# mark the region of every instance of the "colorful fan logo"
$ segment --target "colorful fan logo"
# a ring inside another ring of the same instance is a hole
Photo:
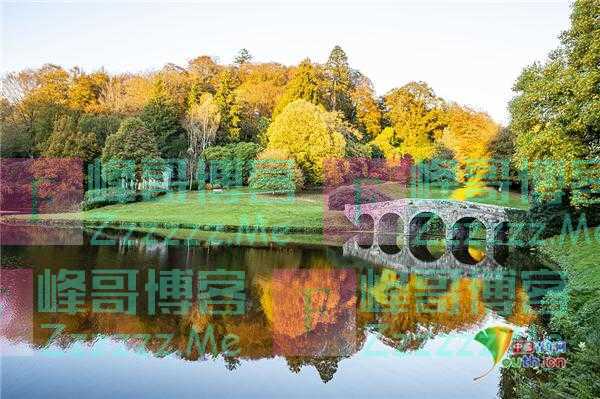
[[[502,359],[510,346],[513,334],[513,330],[508,327],[502,326],[497,326],[495,327],[490,327],[479,332],[477,334],[474,339],[486,347],[491,354],[493,359],[493,364],[490,370],[478,377],[474,378],[475,381],[480,379],[489,374]]]

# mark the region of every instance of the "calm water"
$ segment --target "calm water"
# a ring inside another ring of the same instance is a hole
[[[83,245],[59,246],[7,246],[2,248],[2,398],[81,397],[91,398],[306,397],[495,398],[506,384],[498,367],[480,382],[472,380],[492,367],[492,358],[485,348],[473,339],[477,332],[489,326],[508,325],[521,330],[535,319],[534,303],[520,277],[523,271],[540,268],[530,255],[511,254],[503,265],[465,268],[435,264],[435,270],[398,265],[402,258],[367,253],[339,247],[275,246],[268,248],[220,246],[169,246],[161,239],[155,242],[113,233],[114,241],[92,246],[88,232],[83,237]],[[63,310],[68,291],[73,293],[72,313],[41,308],[52,295],[44,291],[44,276],[58,275],[58,310]],[[72,273],[72,285],[61,285],[61,267]],[[480,249],[466,249],[471,258],[486,256]],[[514,275],[512,295],[505,280]],[[153,274],[158,288],[152,289]]]

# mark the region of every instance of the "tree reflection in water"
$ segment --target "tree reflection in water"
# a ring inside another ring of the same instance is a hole
[[[485,294],[494,278],[450,270],[405,272],[379,267],[342,256],[339,250],[323,250],[309,253],[290,248],[282,248],[275,250],[251,249],[237,250],[230,248],[222,251],[218,249],[198,249],[197,253],[178,254],[179,258],[200,265],[188,267],[205,270],[218,264],[233,270],[245,268],[246,312],[240,315],[219,315],[201,314],[195,301],[189,313],[183,315],[167,314],[148,315],[144,311],[147,307],[147,296],[139,282],[138,315],[92,312],[90,298],[86,298],[83,311],[76,314],[33,312],[33,334],[21,336],[13,330],[3,330],[4,337],[14,343],[25,342],[36,350],[52,347],[67,351],[77,342],[93,348],[100,338],[123,343],[132,351],[141,351],[155,357],[174,356],[185,361],[195,361],[208,358],[223,358],[228,370],[236,369],[242,361],[284,357],[291,372],[297,373],[305,366],[314,366],[325,383],[332,379],[342,359],[351,357],[365,348],[366,337],[374,332],[380,342],[400,352],[417,351],[430,339],[439,335],[469,330],[477,327],[496,306]],[[113,267],[120,262],[129,267],[142,259],[167,271],[170,267],[162,262],[177,264],[171,248],[149,260],[139,248],[119,249],[121,258],[109,259],[114,253],[114,247],[88,249],[96,262],[87,263],[90,270],[106,261],[105,267]],[[527,293],[517,276],[515,291],[515,300],[502,316],[507,322],[517,325],[528,325],[536,316],[529,306]],[[214,335],[215,351],[209,339],[204,353],[197,345],[190,348],[190,331],[197,331],[201,339],[209,328]],[[40,254],[31,249],[22,258],[24,264],[40,265],[39,273],[45,267],[48,254]],[[224,349],[223,342],[228,334],[239,337],[233,353]],[[64,325],[64,332],[49,345],[49,340],[55,331],[46,325]],[[22,304],[7,301],[4,309],[19,308]],[[73,257],[73,265],[85,263],[82,258]],[[139,276],[145,276],[146,268],[140,267]],[[50,266],[56,272],[60,265]],[[72,247],[71,251],[86,251]],[[149,335],[147,341],[140,334]],[[125,255],[132,257],[123,261]]]

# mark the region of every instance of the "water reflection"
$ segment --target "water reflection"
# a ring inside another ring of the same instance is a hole
[[[375,255],[363,257],[365,253],[355,236],[342,250],[289,247],[274,249],[167,246],[164,241],[146,242],[141,238],[117,236],[105,245],[90,245],[90,237],[86,235],[83,247],[4,247],[4,267],[24,271],[24,266],[33,266],[35,276],[47,268],[56,273],[60,268],[83,269],[88,276],[93,270],[117,268],[137,270],[138,312],[134,315],[93,312],[89,285],[82,311],[74,314],[34,311],[31,335],[4,328],[1,334],[14,345],[24,343],[39,352],[53,348],[67,353],[82,344],[91,350],[107,341],[122,343],[132,352],[143,353],[156,358],[176,358],[186,362],[222,358],[227,370],[237,370],[242,362],[283,358],[292,373],[298,373],[305,367],[315,368],[323,382],[332,381],[341,367],[340,362],[367,352],[370,337],[396,353],[410,354],[443,336],[455,336],[476,330],[490,321],[526,326],[536,317],[528,291],[517,272],[513,277],[514,291],[512,296],[503,287],[506,269],[496,267],[469,269],[456,260],[448,266],[424,267],[413,260],[401,260],[408,252],[402,249],[397,257],[399,263],[391,268],[373,267]],[[198,301],[198,272],[218,269],[244,271],[244,313],[219,315],[201,311]],[[188,270],[193,277],[193,298],[190,311],[181,315],[159,311],[154,315],[148,314],[147,275],[154,269],[158,271]],[[4,298],[3,309],[17,310],[23,307],[17,288]],[[27,318],[26,312],[3,312]],[[34,292],[34,306],[39,301],[37,288]],[[450,259],[445,249],[441,260]],[[485,357],[475,361],[487,365]]]

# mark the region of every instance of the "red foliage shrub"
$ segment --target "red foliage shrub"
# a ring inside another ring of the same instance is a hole
[[[329,193],[328,200],[328,209],[333,210],[344,210],[344,205],[354,205],[392,200],[392,198],[381,192],[371,187],[365,186],[341,186]]]

